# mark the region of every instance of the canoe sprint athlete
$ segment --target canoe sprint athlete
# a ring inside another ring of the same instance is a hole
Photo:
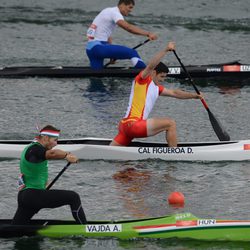
[[[56,146],[60,131],[51,125],[46,125],[40,132],[33,142],[24,149],[21,155],[20,166],[20,170],[21,174],[19,178],[18,207],[11,224],[20,225],[29,224],[33,216],[42,208],[55,208],[66,205],[70,205],[72,214],[75,220],[79,224],[86,224],[87,222],[81,203],[80,197],[76,192],[67,190],[46,190],[46,187],[48,179],[48,160],[57,159],[65,159],[71,163],[76,163],[78,160],[76,156],[68,152],[58,149],[51,149]]]
[[[135,4],[134,0],[121,0],[118,2],[118,6],[106,8],[99,13],[95,18],[93,22],[90,26],[87,31],[87,35],[88,41],[86,48],[86,52],[88,57],[90,61],[91,68],[97,70],[103,68],[103,62],[105,58],[110,58],[112,63],[117,59],[130,59],[132,63],[135,68],[145,68],[146,66],[144,62],[141,59],[136,50],[129,48],[125,46],[117,45],[113,45],[111,36],[114,30],[117,25],[130,33],[145,36],[152,40],[157,40],[157,35],[148,31],[142,29],[136,26],[131,24],[124,20],[124,16],[128,16],[128,14],[132,11]]]
[[[180,99],[196,99],[203,98],[203,94],[199,95],[195,93],[188,92],[177,89],[168,89],[159,84],[164,81],[168,71],[168,67],[160,61],[169,51],[175,50],[175,42],[169,42],[165,48],[153,56],[146,68],[138,74],[132,84],[131,94],[130,95],[128,108],[125,117],[119,122],[119,133],[113,140],[110,145],[113,146],[127,146],[135,138],[139,138],[152,136],[166,130],[166,138],[169,147],[177,147],[177,140],[176,125],[175,121],[167,117],[163,118],[148,118],[149,115],[159,95],[172,97]]]

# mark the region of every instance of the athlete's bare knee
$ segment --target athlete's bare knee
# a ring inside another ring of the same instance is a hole
[[[167,124],[167,129],[176,129],[176,121],[172,119],[168,119]]]
[[[176,121],[175,120],[171,120],[171,125],[172,127],[176,127]]]

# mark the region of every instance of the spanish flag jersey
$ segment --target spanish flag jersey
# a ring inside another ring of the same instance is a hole
[[[163,90],[164,86],[155,84],[150,76],[144,79],[141,77],[142,71],[136,76],[136,77],[132,84],[131,92],[130,95],[128,108],[125,116],[123,120],[123,121],[136,120],[140,119],[141,120],[146,120],[154,106],[155,103],[158,97]]]

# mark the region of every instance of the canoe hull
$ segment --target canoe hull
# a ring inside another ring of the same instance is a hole
[[[86,225],[77,225],[72,221],[52,221],[48,220],[40,221],[32,221],[36,224],[25,226],[13,226],[5,224],[8,221],[0,221],[0,237],[16,237],[26,235],[30,236],[37,235],[48,237],[57,237],[80,236],[91,238],[98,237],[98,238],[111,237],[122,239],[144,238],[165,239],[177,238],[182,239],[209,240],[218,241],[250,241],[250,221],[238,220],[229,220],[201,219],[196,217],[190,213],[183,213],[170,216],[137,220],[108,222],[109,221],[99,221],[90,222]]]
[[[134,77],[139,73],[140,69],[119,67],[109,67],[104,69],[98,70],[93,70],[89,67],[67,66],[25,66],[23,67],[6,67],[0,68],[0,77],[53,77],[57,78],[88,77]],[[198,65],[194,65],[186,66],[186,67],[192,78],[213,78],[246,79],[250,78],[250,65],[248,64],[243,65],[237,61],[225,63],[220,64]],[[181,79],[187,78],[186,74],[180,66],[169,66],[169,71],[168,76],[171,77]]]
[[[134,160],[157,159],[168,161],[243,161],[250,160],[250,140],[246,140],[225,142],[218,142],[180,143],[178,148],[168,148],[165,143],[137,142],[132,143],[131,146],[125,147],[119,147],[109,146],[111,139],[93,138],[79,138],[81,139],[59,140],[57,148],[74,153],[79,159],[90,160],[116,160],[121,161]],[[30,142],[21,140],[17,141],[10,141],[6,140],[4,141],[0,141],[0,158],[20,158],[21,152]]]

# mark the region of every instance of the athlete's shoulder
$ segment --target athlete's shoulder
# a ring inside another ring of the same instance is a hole
[[[100,18],[111,19],[115,21],[116,23],[119,20],[124,20],[124,18],[122,14],[121,14],[119,9],[116,5],[116,7],[108,7],[104,9],[98,14],[97,18],[100,19]]]
[[[108,7],[106,8],[105,8],[99,12],[99,14],[95,17],[97,18],[101,18],[101,17],[110,15],[111,12],[112,14],[112,8],[114,7]]]
[[[45,155],[47,150],[46,149],[44,146],[37,142],[33,142],[35,143],[31,143],[30,147],[27,150],[25,156],[26,160],[31,161],[29,162],[37,163],[46,160]]]
[[[152,79],[150,75],[149,75],[145,78],[142,77],[143,69],[135,78],[135,82],[141,84],[147,84],[151,83]]]
[[[157,85],[159,89],[159,95],[162,95],[160,94],[164,91],[165,87],[162,85],[159,84]]]
[[[120,13],[119,9],[116,7],[108,7],[104,9],[99,13],[102,14],[108,14],[106,13],[110,14],[119,12]]]
[[[39,152],[37,151],[44,152],[46,151],[46,149],[43,145],[38,142],[33,142],[29,145],[31,146],[29,147],[28,151]]]

